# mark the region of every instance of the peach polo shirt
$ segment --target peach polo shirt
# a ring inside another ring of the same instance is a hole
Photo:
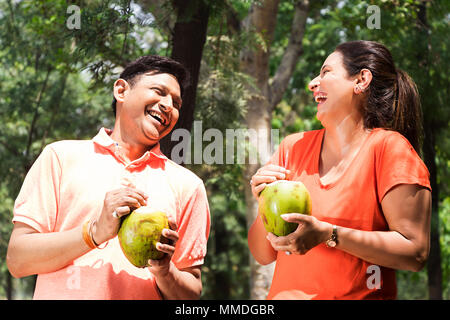
[[[124,178],[130,180],[140,189],[149,194],[148,205],[163,211],[177,220],[179,238],[172,260],[179,269],[203,264],[206,252],[210,226],[210,215],[206,192],[202,180],[193,173],[170,160],[161,153],[158,144],[137,160],[127,163],[121,155],[119,146],[110,138],[111,130],[102,128],[92,140],[78,141],[61,141],[50,144],[43,151],[27,174],[20,192],[15,202],[13,222],[21,221],[42,233],[65,231],[79,226],[88,218],[100,215],[106,192],[120,187]],[[146,268],[135,268],[125,257],[121,250],[117,236],[108,241],[107,246],[103,249],[94,249],[76,259],[69,265],[57,271],[38,275],[33,299],[161,299],[153,274]]]
[[[310,192],[312,203],[312,215],[319,219],[339,226],[368,231],[388,231],[389,227],[381,209],[381,202],[386,194],[395,186],[401,184],[417,184],[431,190],[428,171],[425,165],[406,138],[397,132],[377,128],[373,129],[351,164],[337,181],[326,185],[321,183],[319,173],[319,161],[324,129],[294,134],[285,138],[269,162],[286,167],[292,171],[292,180],[301,181]],[[329,248],[323,243],[313,248],[304,255],[287,255],[283,252],[278,252],[275,271],[268,298],[270,299],[396,299],[396,287],[395,270],[380,266],[374,266],[370,263],[336,248]],[[375,279],[377,270],[379,277],[378,287]]]

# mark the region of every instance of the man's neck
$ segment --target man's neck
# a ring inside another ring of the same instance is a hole
[[[113,131],[110,136],[115,142],[121,155],[127,162],[131,162],[138,159],[144,155],[147,151],[152,149],[155,145],[151,146],[147,146],[140,144],[134,143],[125,139],[119,134],[115,131]]]

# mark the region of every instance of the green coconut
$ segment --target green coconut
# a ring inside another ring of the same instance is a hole
[[[163,212],[154,210],[148,207],[140,207],[128,215],[123,218],[118,234],[120,246],[124,254],[127,258],[134,266],[142,268],[148,266],[148,259],[158,260],[163,258],[164,253],[156,249],[156,242],[168,243],[168,240],[162,236],[162,230],[169,227],[167,215]]]
[[[290,213],[311,214],[311,200],[309,192],[302,182],[296,181],[279,180],[272,183],[268,184],[260,194],[258,202],[258,211],[266,230],[278,236],[285,236],[296,230],[299,224],[285,221],[281,216],[283,214]]]

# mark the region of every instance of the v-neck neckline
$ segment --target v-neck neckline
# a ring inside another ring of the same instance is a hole
[[[315,178],[316,183],[323,189],[331,189],[343,179],[347,174],[350,169],[360,156],[362,152],[366,147],[370,138],[375,130],[376,129],[371,129],[370,133],[365,137],[363,142],[361,146],[358,151],[349,164],[339,176],[335,179],[329,183],[325,184],[322,183],[319,170],[320,166],[320,157],[322,150],[325,132],[325,129],[323,129],[319,137],[320,142],[319,145],[318,150],[316,153],[314,162]]]

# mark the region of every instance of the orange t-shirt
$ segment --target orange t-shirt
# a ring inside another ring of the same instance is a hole
[[[177,220],[179,237],[172,260],[179,269],[203,264],[206,252],[210,226],[210,213],[205,189],[202,181],[195,174],[171,161],[160,152],[158,144],[140,158],[128,164],[121,155],[120,148],[110,137],[111,130],[103,129],[91,140],[81,141],[61,141],[50,144],[45,148],[28,173],[15,203],[13,222],[21,221],[42,233],[55,232],[69,230],[80,225],[89,217],[101,215],[105,193],[121,186],[122,181],[130,181],[149,195],[148,206],[162,210]],[[38,275],[33,299],[161,299],[153,274],[146,268],[137,268],[128,261],[122,252],[117,236],[107,242],[106,248],[92,250],[76,259],[71,264],[57,271]]]
[[[429,173],[425,165],[405,137],[396,132],[380,129],[373,129],[355,158],[339,180],[326,186],[321,184],[319,174],[319,158],[325,129],[293,134],[285,138],[269,162],[281,166],[285,166],[293,172],[291,180],[301,181],[309,191],[312,199],[312,215],[319,219],[339,226],[368,231],[388,231],[389,227],[382,212],[380,203],[387,192],[393,187],[399,184],[417,184],[430,189]],[[313,248],[304,255],[287,255],[282,252],[278,252],[275,271],[268,299],[395,299],[397,294],[395,274],[395,270],[379,266],[380,274],[380,288],[368,285],[369,279],[374,273],[370,263],[335,248],[329,248],[323,243]],[[286,153],[288,157],[286,164]]]

